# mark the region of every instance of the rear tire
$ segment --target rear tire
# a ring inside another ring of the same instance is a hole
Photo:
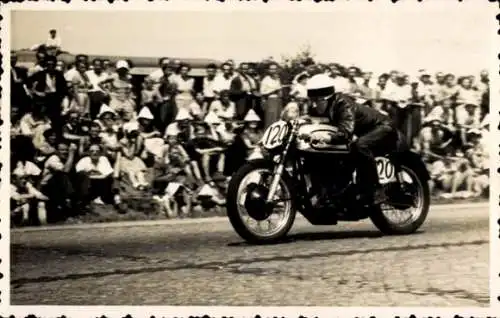
[[[226,207],[227,211],[227,215],[233,228],[239,236],[249,243],[254,244],[268,244],[276,242],[283,239],[288,233],[293,225],[296,215],[296,210],[294,201],[291,197],[290,204],[290,213],[283,227],[278,231],[271,235],[258,235],[250,230],[244,222],[239,212],[238,201],[239,201],[238,194],[240,185],[245,177],[253,171],[263,169],[268,170],[272,175],[273,169],[273,165],[268,161],[263,159],[259,159],[247,163],[240,168],[232,177],[228,185]],[[292,197],[292,189],[290,180],[283,174],[280,184],[286,186],[288,188],[288,192]]]
[[[430,192],[429,185],[422,176],[418,175],[416,171],[406,166],[402,166],[401,169],[411,175],[414,183],[418,181],[422,197],[422,206],[421,211],[417,218],[408,224],[401,225],[395,224],[389,220],[380,207],[374,208],[370,218],[373,224],[383,233],[387,235],[405,235],[414,233],[419,229],[426,219],[430,208]]]

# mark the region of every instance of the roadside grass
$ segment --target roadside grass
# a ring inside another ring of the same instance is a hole
[[[69,224],[92,223],[98,223],[141,220],[162,220],[168,218],[158,203],[154,201],[150,195],[146,194],[141,196],[132,196],[123,199],[127,206],[125,214],[120,214],[110,206],[93,204],[91,206],[88,213],[78,217],[67,219],[64,223]],[[456,199],[445,199],[436,197],[432,199],[432,205],[458,204],[488,202],[488,198]],[[203,218],[219,216],[225,216],[225,208],[215,208],[208,211],[203,211],[199,208],[194,208],[190,215],[185,218]]]

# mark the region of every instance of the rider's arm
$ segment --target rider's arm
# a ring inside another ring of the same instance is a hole
[[[339,129],[339,133],[347,140],[351,140],[353,136],[354,132],[354,107],[353,102],[349,101],[344,98],[340,96],[336,96],[334,102],[333,107],[330,107],[329,112],[329,117],[332,122],[335,115],[338,119],[337,128]]]

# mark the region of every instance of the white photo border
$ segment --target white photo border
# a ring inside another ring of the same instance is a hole
[[[490,308],[445,308],[354,307],[221,307],[127,306],[10,306],[10,219],[7,212],[9,205],[9,197],[10,111],[9,100],[10,92],[9,71],[11,10],[128,10],[142,11],[159,10],[179,11],[190,10],[207,10],[222,11],[245,10],[287,11],[304,10],[311,12],[331,10],[340,6],[350,7],[357,6],[364,8],[376,6],[372,0],[359,1],[337,0],[200,0],[115,1],[111,0],[86,1],[80,0],[14,1],[5,0],[0,8],[0,72],[1,76],[0,85],[1,117],[0,170],[0,206],[3,210],[0,217],[0,317],[7,317],[172,317],[304,317],[491,317],[497,317],[500,313],[500,149],[499,143],[491,144],[490,188]],[[500,48],[500,9],[494,0],[483,1],[480,5],[491,7],[491,28],[497,32],[492,31],[492,43],[497,47],[491,57],[490,79],[493,90],[490,94],[491,134],[494,141],[500,140]],[[377,8],[408,10],[415,6],[439,7],[453,5],[462,6],[465,11],[472,6],[471,1],[465,4],[462,0],[436,1],[424,1],[418,0],[402,2],[393,0],[376,1]],[[479,1],[474,1],[475,5],[479,5]]]

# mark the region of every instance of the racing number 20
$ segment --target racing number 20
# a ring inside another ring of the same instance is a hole
[[[377,169],[379,177],[379,178],[390,179],[393,177],[394,171],[394,167],[391,162],[390,160],[377,160]]]

